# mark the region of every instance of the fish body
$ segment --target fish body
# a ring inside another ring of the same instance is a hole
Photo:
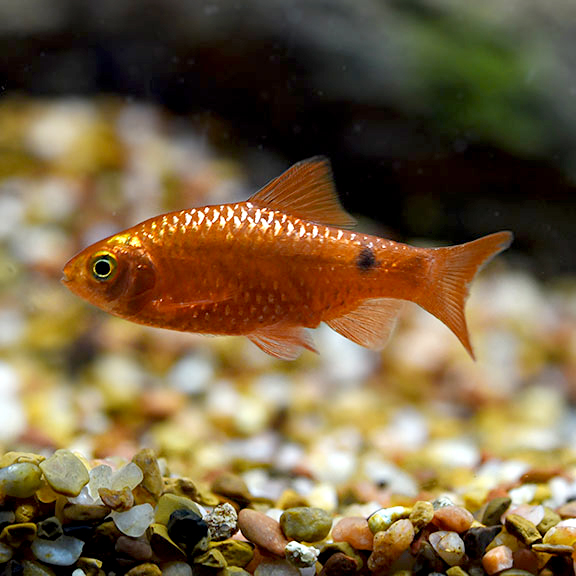
[[[482,263],[510,245],[512,234],[502,231],[463,245],[440,248],[419,248],[348,230],[355,222],[340,205],[332,183],[329,162],[321,157],[298,163],[253,195],[248,201],[179,211],[154,217],[88,247],[65,265],[63,281],[73,292],[110,313],[141,324],[195,333],[246,336],[267,353],[286,359],[296,358],[303,348],[316,351],[308,331],[323,322],[358,344],[377,350],[385,345],[405,300],[415,302],[442,320],[456,335],[473,357],[463,309],[470,283]]]

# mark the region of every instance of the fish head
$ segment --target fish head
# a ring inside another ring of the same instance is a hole
[[[89,246],[70,260],[64,267],[62,282],[74,293],[94,305],[110,313],[126,318],[136,315],[149,300],[156,284],[157,273],[153,260],[137,237],[128,237],[120,234]]]

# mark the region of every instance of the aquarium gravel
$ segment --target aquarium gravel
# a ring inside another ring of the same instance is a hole
[[[219,158],[202,137],[152,107],[121,102],[4,100],[0,105],[0,307],[0,568],[4,574],[96,576],[106,574],[190,576],[198,574],[242,575],[446,574],[450,576],[571,574],[576,553],[576,285],[573,278],[538,281],[505,256],[490,266],[476,282],[468,307],[470,328],[478,361],[474,364],[442,323],[410,305],[387,349],[381,353],[369,352],[322,328],[315,334],[320,354],[306,353],[292,364],[271,358],[239,338],[207,338],[139,327],[99,312],[70,295],[59,283],[63,263],[86,243],[161,211],[246,196],[246,178],[237,162]]]

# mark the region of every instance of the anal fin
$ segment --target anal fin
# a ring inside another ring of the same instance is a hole
[[[343,336],[360,345],[370,349],[382,349],[388,341],[394,329],[398,315],[403,305],[403,300],[383,298],[365,300],[356,308],[340,317],[325,321],[328,326]]]
[[[299,356],[304,348],[313,352],[318,353],[311,337],[306,328],[295,326],[285,326],[281,324],[274,325],[265,327],[247,336],[252,342],[265,352],[280,359],[287,360],[294,360]]]

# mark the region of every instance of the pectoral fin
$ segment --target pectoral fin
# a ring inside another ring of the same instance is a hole
[[[280,324],[265,327],[249,335],[248,338],[256,345],[265,352],[280,359],[287,360],[293,360],[299,356],[304,348],[317,353],[312,338],[305,328],[294,326],[287,327]]]
[[[328,326],[345,337],[362,346],[372,349],[381,349],[386,345],[393,330],[399,313],[405,301],[394,299],[381,298],[367,300],[363,302],[356,308],[343,316],[326,321]]]

